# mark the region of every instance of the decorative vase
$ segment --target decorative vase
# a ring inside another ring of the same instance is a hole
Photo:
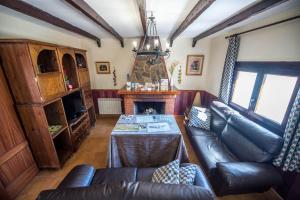
[[[170,88],[172,89],[174,87],[173,76],[171,76],[170,79]]]

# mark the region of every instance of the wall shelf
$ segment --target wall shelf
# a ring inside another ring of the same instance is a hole
[[[37,60],[37,69],[39,74],[47,73],[52,72],[59,72],[59,65],[57,61],[57,55],[55,50],[43,49],[38,53]]]
[[[73,56],[69,53],[64,53],[61,58],[61,61],[63,69],[65,83],[67,90],[78,88],[79,86],[76,68],[75,60]]]
[[[55,138],[66,129],[69,127],[67,126],[64,127],[60,128],[57,132],[53,133],[50,133],[50,134],[52,137],[53,140]]]

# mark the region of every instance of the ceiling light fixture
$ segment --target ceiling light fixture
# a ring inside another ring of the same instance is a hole
[[[137,48],[137,43],[135,40],[133,43],[133,47],[132,51],[133,51],[136,57],[144,57],[148,58],[147,63],[147,64],[151,65],[158,64],[163,60],[160,58],[166,57],[166,59],[170,57],[169,43],[166,44],[166,49],[167,50],[163,51],[162,50],[159,38],[157,31],[155,19],[152,12],[151,11],[151,16],[147,18],[147,29],[139,48]]]

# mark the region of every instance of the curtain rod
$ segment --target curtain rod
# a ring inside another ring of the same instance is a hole
[[[290,21],[300,18],[300,15],[299,15],[297,16],[296,16],[283,20],[276,22],[266,25],[252,29],[242,32],[230,35],[231,36],[226,36],[225,39],[227,39],[231,37],[247,33],[261,29],[275,25]]]

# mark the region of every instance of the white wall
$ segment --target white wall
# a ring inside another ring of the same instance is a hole
[[[209,66],[210,53],[211,39],[203,39],[197,43],[196,47],[192,48],[192,39],[186,38],[177,38],[174,42],[171,49],[171,53],[170,58],[166,60],[167,69],[173,61],[178,61],[182,68],[182,84],[178,84],[178,72],[179,66],[177,67],[175,72],[173,76],[173,80],[176,87],[180,89],[193,89],[206,90],[206,84],[207,74]],[[186,76],[186,65],[187,55],[194,55],[197,54],[204,55],[203,71],[201,76]],[[166,41],[164,38],[162,41],[162,46],[165,46]]]
[[[93,88],[100,89],[111,89],[113,88],[118,89],[124,86],[126,82],[127,73],[131,74],[134,62],[134,56],[132,50],[132,41],[139,41],[139,38],[130,38],[125,40],[125,48],[121,48],[119,42],[113,39],[104,39],[102,43],[102,47],[98,48],[93,42],[86,41],[82,44],[82,48],[86,49],[89,53],[90,67],[92,83],[93,83]],[[206,77],[209,58],[210,43],[210,39],[204,40],[198,43],[196,47],[194,48],[191,47],[192,41],[191,39],[182,38],[175,41],[173,46],[174,47],[170,48],[171,52],[171,56],[165,61],[168,68],[173,61],[178,61],[182,68],[183,76],[182,80],[182,84],[178,84],[177,77],[179,66],[177,68],[173,78],[175,86],[181,89],[205,89],[206,85]],[[204,66],[203,72],[202,76],[185,76],[186,63],[186,59],[188,54],[201,54],[205,55]],[[113,86],[112,74],[106,75],[96,74],[94,63],[97,61],[109,61],[111,65],[111,70],[115,67],[117,75],[117,86]],[[164,48],[166,43],[166,39],[161,39],[162,45]]]
[[[125,48],[121,48],[119,41],[112,38],[106,38],[102,39],[102,47],[99,49],[94,41],[54,26],[0,6],[0,38],[25,38],[69,46],[88,50],[87,51],[87,55],[92,88],[97,89],[118,89],[124,86],[126,82],[126,77],[127,73],[131,74],[132,69],[134,62],[134,57],[132,51],[132,43],[135,39],[137,41],[140,39],[134,38],[125,39]],[[190,39],[176,39],[172,48],[171,49],[171,56],[166,62],[168,67],[172,61],[178,61],[182,67],[183,77],[183,82],[180,86],[177,81],[177,69],[173,79],[176,86],[181,89],[206,89],[206,79],[209,57],[210,43],[210,39],[206,39],[199,42],[195,48],[191,48],[192,40]],[[188,54],[205,54],[203,76],[185,76],[186,58]],[[115,67],[117,75],[117,86],[113,86],[113,74],[105,75],[96,74],[95,65],[95,61],[109,61],[111,66],[111,72]],[[165,47],[166,39],[162,39],[162,45]]]
[[[288,22],[267,28],[241,35],[240,47],[238,57],[238,61],[300,61],[300,19]],[[300,12],[300,10],[298,9],[294,11],[283,13],[280,15],[273,16],[264,20],[256,22],[244,27],[216,37],[212,39],[210,53],[209,70],[207,76],[207,91],[217,96],[219,92],[220,84],[228,45],[228,41],[225,39],[225,35],[229,35],[243,31],[266,24],[288,18],[295,15]]]

